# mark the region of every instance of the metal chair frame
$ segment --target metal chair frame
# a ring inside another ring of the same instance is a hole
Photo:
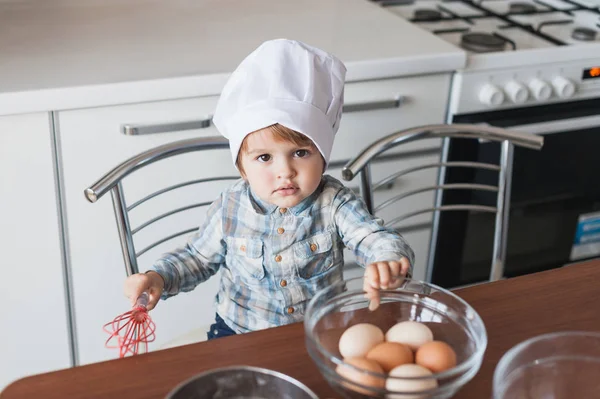
[[[221,137],[204,137],[177,141],[159,146],[143,152],[123,162],[115,167],[84,191],[85,197],[93,204],[110,190],[127,276],[134,274],[139,272],[138,263],[138,257],[158,245],[173,238],[196,231],[196,228],[187,229],[165,237],[136,252],[133,236],[145,228],[166,217],[193,208],[210,205],[210,202],[201,202],[178,208],[159,215],[132,228],[128,214],[133,209],[145,202],[162,194],[187,186],[214,181],[237,180],[241,176],[218,176],[202,179],[198,179],[177,184],[156,191],[129,205],[126,202],[123,192],[122,180],[136,170],[164,159],[190,152],[220,149],[229,149],[229,141]]]
[[[420,126],[396,132],[380,139],[370,145],[345,165],[342,171],[343,180],[350,181],[360,173],[360,191],[370,212],[374,214],[384,208],[407,197],[429,191],[435,191],[435,203],[433,207],[426,208],[401,215],[386,223],[387,227],[414,216],[433,212],[432,241],[429,250],[427,266],[427,279],[431,280],[435,250],[435,239],[439,225],[439,213],[444,211],[471,210],[496,214],[494,230],[493,255],[490,280],[495,281],[503,278],[506,252],[514,145],[539,151],[543,145],[543,137],[534,135],[514,132],[497,127],[460,124],[441,124]],[[419,140],[433,138],[443,138],[443,152],[447,151],[450,138],[464,138],[497,142],[501,143],[499,165],[477,162],[439,162],[406,169],[393,174],[374,184],[371,180],[370,163],[383,153],[400,145]],[[373,192],[378,188],[408,174],[429,168],[439,168],[438,183],[432,186],[418,188],[391,198],[376,207],[373,202]],[[465,183],[444,184],[446,169],[453,167],[474,168],[498,171],[498,186]],[[496,207],[468,204],[442,205],[442,198],[444,190],[465,190],[465,189],[497,192]]]
[[[176,141],[150,149],[128,159],[115,167],[84,191],[87,200],[94,203],[107,193],[111,193],[116,222],[127,276],[140,272],[137,258],[149,250],[162,243],[176,237],[193,232],[196,228],[187,229],[165,237],[136,252],[133,236],[145,228],[166,217],[192,208],[210,205],[210,202],[201,202],[175,209],[159,215],[144,222],[132,228],[128,214],[130,211],[149,200],[167,192],[190,185],[222,180],[237,180],[241,176],[216,176],[211,178],[192,180],[167,187],[154,192],[142,198],[131,204],[127,204],[123,191],[122,181],[126,177],[137,170],[160,160],[191,152],[230,148],[228,140],[220,136],[214,136]],[[341,168],[348,160],[330,162],[329,168]]]

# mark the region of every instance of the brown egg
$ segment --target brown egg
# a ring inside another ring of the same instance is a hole
[[[384,342],[377,345],[367,353],[366,358],[377,362],[383,369],[387,373],[394,368],[400,365],[414,362],[414,356],[412,350],[407,346],[403,344],[395,342]]]
[[[385,385],[385,378],[381,378],[367,374],[363,372],[342,364],[336,368],[336,372],[347,379],[362,385],[375,388],[383,388]],[[361,369],[369,371],[383,374],[384,372],[381,366],[376,361],[358,357],[344,359],[344,362]],[[355,385],[346,384],[350,389],[368,395],[375,392],[355,386]]]
[[[415,363],[424,367],[430,370],[434,373],[442,372],[456,366],[457,362],[456,354],[450,346],[444,342],[440,341],[433,341],[423,345],[417,350],[415,358]]]

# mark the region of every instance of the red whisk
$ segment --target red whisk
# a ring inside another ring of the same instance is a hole
[[[103,328],[110,336],[106,341],[105,346],[112,349],[119,348],[119,357],[124,357],[129,354],[134,355],[141,353],[147,352],[147,343],[155,340],[155,324],[150,317],[147,310],[147,305],[149,300],[149,296],[147,292],[143,292],[141,296],[137,299],[136,303],[131,310],[117,317],[111,322],[105,324]]]

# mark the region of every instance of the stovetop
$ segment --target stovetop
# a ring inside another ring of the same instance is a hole
[[[600,0],[415,0],[371,0],[400,16],[473,54],[498,52],[600,43]]]

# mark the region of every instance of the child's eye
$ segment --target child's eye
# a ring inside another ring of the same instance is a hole
[[[302,158],[308,156],[310,154],[309,150],[304,149],[300,149],[295,152],[295,155],[300,158]]]
[[[263,155],[259,155],[256,159],[260,162],[268,162],[271,158],[272,157],[268,154],[261,154]]]

